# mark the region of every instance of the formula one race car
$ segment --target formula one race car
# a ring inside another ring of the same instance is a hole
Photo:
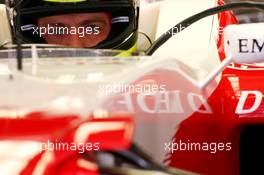
[[[1,83],[0,104],[0,174],[14,175],[107,174],[162,174],[166,175],[185,174],[263,174],[259,159],[263,154],[261,137],[263,133],[262,119],[264,90],[262,80],[264,53],[263,32],[264,24],[260,23],[227,25],[237,22],[228,10],[239,8],[253,8],[264,9],[264,3],[244,2],[223,5],[207,9],[180,22],[172,28],[158,37],[146,51],[136,53],[132,56],[122,55],[122,51],[114,50],[81,49],[50,45],[20,45],[6,45],[6,40],[0,41],[4,45],[0,52],[0,79]],[[160,22],[172,14],[163,14],[164,9],[168,9],[173,3],[168,1],[160,6]],[[201,19],[218,13],[218,19],[213,17],[201,23],[192,24]],[[162,23],[162,27],[157,29],[157,33],[166,31],[162,28],[168,26]],[[201,26],[203,31],[197,36],[197,31]],[[174,56],[169,56],[169,52],[175,52]],[[0,35],[0,38],[6,39],[6,35]],[[195,42],[196,48],[190,47]],[[224,29],[221,34],[218,29]],[[223,22],[223,18],[230,19]],[[192,31],[197,38],[193,38]],[[151,34],[144,28],[146,33]]]

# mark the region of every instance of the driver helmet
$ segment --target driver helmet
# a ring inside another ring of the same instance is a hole
[[[9,0],[10,23],[12,30],[14,43],[16,43],[19,39],[21,43],[34,44],[54,44],[71,46],[76,47],[100,49],[109,49],[128,50],[132,51],[136,50],[137,37],[138,33],[138,26],[139,4],[137,0],[13,0]]]

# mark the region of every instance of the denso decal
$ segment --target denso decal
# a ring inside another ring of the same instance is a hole
[[[152,114],[180,114],[192,112],[207,113],[212,113],[211,108],[207,101],[203,96],[193,93],[182,93],[176,90],[174,91],[167,91],[156,93],[146,93],[128,94],[130,93],[125,94],[121,94],[116,101],[114,105],[114,108],[122,109],[126,111],[135,112],[135,111]],[[201,110],[201,104],[203,107]]]
[[[262,101],[263,95],[263,93],[259,91],[241,91],[241,96],[238,102],[238,104],[235,113],[238,114],[245,114],[254,113],[260,106]],[[246,103],[248,102],[251,102],[250,106]],[[254,98],[252,97],[249,96],[254,96]]]

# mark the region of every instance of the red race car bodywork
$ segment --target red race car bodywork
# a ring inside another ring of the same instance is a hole
[[[131,116],[118,116],[105,119],[98,119],[91,117],[84,121],[77,116],[71,116],[67,115],[55,116],[49,114],[39,113],[34,113],[23,117],[14,119],[6,118],[0,120],[0,127],[5,129],[1,130],[0,138],[2,145],[9,145],[14,152],[21,153],[26,144],[27,149],[23,154],[24,156],[13,155],[9,152],[6,152],[6,158],[0,161],[3,161],[2,170],[4,173],[25,175],[34,174],[38,175],[43,174],[50,175],[69,174],[84,174],[95,175],[99,174],[98,166],[93,157],[94,151],[121,150],[125,150],[130,147],[133,133],[133,124]],[[3,165],[18,165],[10,170],[10,167]],[[92,156],[84,158],[83,153]],[[29,142],[31,150],[27,147],[27,142]],[[11,146],[17,144],[16,148]],[[2,152],[0,156],[4,156]]]
[[[175,145],[171,145],[170,155],[166,160],[170,166],[178,167],[203,174],[231,175],[238,174],[259,174],[261,172],[261,164],[256,157],[261,157],[263,153],[260,148],[264,146],[260,136],[263,132],[263,127],[264,117],[263,119],[264,105],[263,97],[264,89],[264,70],[262,67],[249,65],[235,65],[226,68],[223,72],[218,86],[208,99],[208,103],[212,110],[211,114],[199,113],[194,113],[187,119],[180,124],[176,134],[174,135],[173,142]],[[237,22],[233,15],[229,12],[219,14],[220,27],[224,27]],[[225,57],[223,46],[223,36],[219,35],[218,46],[219,55],[222,62]],[[176,144],[178,150],[172,150]],[[221,5],[223,2],[219,2]]]
[[[182,151],[175,151],[170,158],[170,165],[192,170],[204,174],[239,174],[244,169],[252,168],[252,172],[258,172],[260,163],[255,161],[261,152],[257,152],[262,143],[261,139],[256,132],[258,131],[263,133],[263,129],[259,128],[258,125],[263,125],[264,120],[263,115],[264,104],[263,100],[264,84],[262,83],[264,79],[263,75],[264,71],[263,68],[241,67],[228,67],[223,73],[222,78],[218,87],[208,100],[208,102],[213,112],[210,114],[195,113],[188,119],[181,123],[178,131],[175,136],[176,142],[195,143],[217,143],[218,149],[217,147],[215,152],[198,150]],[[252,138],[251,143],[247,143],[251,141],[249,140],[244,141],[245,132],[251,132],[251,134],[247,139]],[[243,144],[252,144],[247,147],[243,147]],[[227,143],[230,147],[228,149],[224,149]],[[252,156],[247,157],[247,153]],[[255,135],[252,134],[255,129]]]

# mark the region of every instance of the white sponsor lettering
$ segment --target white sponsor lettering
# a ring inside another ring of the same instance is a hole
[[[241,96],[238,103],[235,114],[246,114],[251,113],[257,110],[259,107],[261,103],[263,94],[259,91],[241,91]],[[249,96],[250,95],[255,95],[255,99],[254,103],[250,108],[246,109],[245,110],[245,105],[247,100]]]
[[[131,94],[122,94],[120,99],[117,101],[117,105],[122,108],[130,112],[135,111],[133,110],[138,109],[143,112],[151,114],[171,114],[175,113],[180,114],[186,113],[188,111],[203,113],[212,113],[212,111],[210,105],[208,104],[206,99],[202,96],[197,94],[191,93],[187,94],[183,94],[182,95],[180,91],[165,91],[167,92],[151,93],[140,93],[136,94],[135,100],[132,100],[132,98]],[[203,105],[204,109],[200,109],[201,105]]]
[[[194,112],[195,111],[201,113],[212,113],[211,107],[210,106],[207,102],[205,98],[204,98],[200,95],[195,94],[193,93],[189,93],[187,97],[190,105]],[[203,109],[205,110],[199,109],[201,105],[202,103],[205,109]],[[198,105],[196,101],[195,103],[195,99],[199,100],[199,101]]]

